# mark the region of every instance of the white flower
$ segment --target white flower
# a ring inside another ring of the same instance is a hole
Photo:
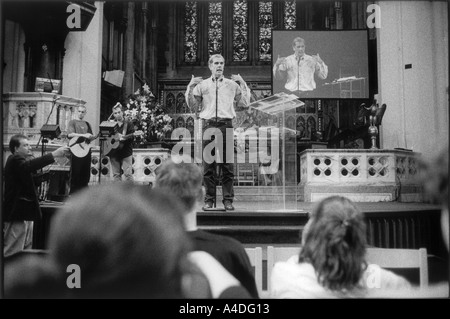
[[[139,89],[133,94],[137,95],[140,95],[140,89]]]
[[[132,109],[131,111],[130,109],[130,113],[132,117],[136,117],[138,112],[136,109]]]

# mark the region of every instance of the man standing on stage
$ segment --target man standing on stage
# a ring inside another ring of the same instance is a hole
[[[69,153],[69,149],[65,146],[61,147],[56,150],[41,157],[35,158],[33,156],[29,142],[25,135],[18,134],[11,137],[9,144],[9,148],[12,154],[7,159],[4,171],[3,231],[4,245],[3,250],[5,258],[6,257],[19,252],[23,250],[32,248],[33,222],[41,219],[41,212],[39,204],[37,192],[32,175],[38,170],[54,162],[56,157],[62,157]]]
[[[231,80],[224,77],[224,70],[225,64],[223,56],[219,54],[216,54],[211,56],[208,62],[212,76],[204,80],[200,77],[193,77],[188,85],[186,93],[188,105],[195,112],[197,119],[202,119],[203,129],[203,137],[206,130],[213,129],[218,130],[218,134],[222,137],[222,147],[219,151],[220,156],[218,158],[217,149],[213,159],[203,157],[203,180],[206,190],[204,210],[212,209],[215,203],[216,197],[216,165],[221,166],[222,176],[223,204],[226,210],[234,210],[233,204],[234,194],[233,186],[234,174],[233,168],[234,154],[230,155],[231,161],[227,161],[226,148],[227,150],[227,143],[233,143],[233,130],[232,121],[236,114],[235,107],[244,108],[248,107],[249,101],[249,91],[247,85],[240,75],[232,75]],[[203,139],[203,150],[212,141]],[[231,132],[231,136],[227,136],[227,127]]]
[[[118,124],[119,140],[120,142],[118,147],[112,150],[108,155],[110,158],[113,177],[115,181],[122,181],[122,170],[126,181],[133,181],[132,157],[133,153],[133,143],[135,130],[133,124],[124,117],[123,109],[121,104],[117,103],[113,108],[113,113],[114,119]]]
[[[72,153],[71,166],[71,182],[70,193],[72,194],[85,187],[87,187],[90,179],[91,151],[90,146],[84,146],[90,148],[84,157],[77,157],[81,155]],[[77,136],[77,143],[82,143],[86,142],[88,145],[94,138],[91,126],[87,121],[83,120],[86,114],[86,107],[83,105],[79,105],[77,111],[78,119],[71,120],[68,125],[68,138],[72,139]]]

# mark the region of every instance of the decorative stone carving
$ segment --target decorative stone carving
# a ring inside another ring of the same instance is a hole
[[[422,201],[422,195],[421,188],[415,178],[418,172],[417,162],[419,153],[396,150],[362,150],[326,149],[320,150],[309,149],[302,152],[300,156],[300,170],[301,174],[299,188],[300,200],[309,202],[318,201],[325,197],[333,195],[344,195],[355,201],[365,202],[378,201],[394,201],[399,200],[411,202]]]
[[[34,143],[39,140],[41,127],[45,124],[59,124],[62,132],[62,137],[64,137],[67,129],[68,122],[72,119],[76,117],[75,110],[77,106],[87,103],[80,99],[73,98],[57,94],[41,92],[10,92],[3,95],[4,136],[3,143],[8,144],[10,137],[16,134],[23,134],[29,137],[30,142]]]

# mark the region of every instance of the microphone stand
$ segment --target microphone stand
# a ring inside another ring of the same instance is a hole
[[[218,77],[215,78],[216,86],[216,98],[215,100],[216,104],[215,102],[216,109],[215,116],[216,126],[217,128],[218,120],[217,121],[218,113]]]
[[[216,106],[215,119],[215,125],[217,129],[218,123],[218,79],[220,78],[216,77],[215,76],[216,88],[216,97],[215,101],[216,103],[215,108]],[[217,201],[217,186],[215,185],[214,187],[216,188],[215,190],[214,207],[207,210],[210,211],[225,211],[225,208],[218,208],[216,203]],[[215,151],[216,159],[215,158],[216,163],[216,166],[214,174],[215,177],[217,173],[217,148]],[[217,138],[217,136],[214,137]]]
[[[102,164],[103,146],[104,142],[106,139],[107,138],[100,133],[100,137],[99,140],[100,144],[99,151],[99,160],[98,183],[100,186],[101,182],[102,168]]]

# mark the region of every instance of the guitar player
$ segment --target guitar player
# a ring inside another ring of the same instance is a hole
[[[133,181],[132,163],[133,147],[134,134],[135,132],[133,124],[131,122],[124,118],[124,112],[121,104],[117,103],[113,108],[114,121],[118,123],[118,127],[120,146],[109,153],[114,181],[122,181],[122,170],[126,181]]]
[[[90,179],[91,157],[91,151],[89,150],[86,156],[82,157],[74,156],[72,153],[71,160],[71,181],[70,194],[74,193],[85,187],[87,187]],[[83,140],[88,142],[95,139],[92,130],[91,126],[88,121],[83,120],[86,114],[86,107],[80,105],[77,109],[77,113],[78,119],[71,120],[68,125],[68,138],[78,137],[81,143]]]

